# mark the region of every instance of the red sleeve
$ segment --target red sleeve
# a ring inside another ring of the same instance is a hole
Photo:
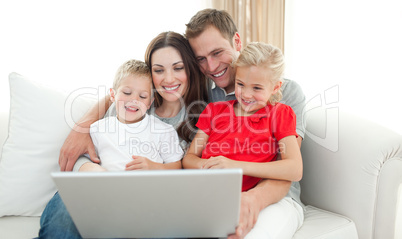
[[[213,103],[209,103],[202,113],[200,115],[197,123],[196,126],[197,127],[203,131],[208,135],[210,135],[211,131],[211,120],[213,117]]]
[[[271,123],[273,131],[273,135],[277,140],[278,141],[285,137],[293,135],[298,136],[296,132],[296,116],[293,110],[290,106],[278,103],[278,104],[274,106],[275,110],[274,109],[274,113],[271,118]]]

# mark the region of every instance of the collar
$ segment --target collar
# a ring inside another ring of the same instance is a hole
[[[212,83],[211,88],[214,89],[216,88],[219,89],[224,93],[225,97],[229,95],[234,95],[235,93],[234,91],[229,93],[226,92],[226,90],[217,86],[216,85],[214,81],[212,80],[211,79]]]
[[[245,118],[249,119],[251,122],[258,123],[261,119],[266,118],[267,118],[270,112],[273,107],[272,105],[268,104],[267,105],[259,110],[253,114],[249,116],[245,116]],[[231,100],[233,101],[229,101],[232,106],[233,110],[234,109],[234,105],[239,102],[236,100]]]

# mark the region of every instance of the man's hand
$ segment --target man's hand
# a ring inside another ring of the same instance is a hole
[[[241,197],[240,217],[238,226],[237,226],[235,234],[228,235],[228,239],[241,239],[245,237],[251,230],[254,226],[257,221],[260,210],[259,205],[258,207],[257,200],[250,193],[246,192],[242,192]]]
[[[82,133],[77,131],[73,129],[68,136],[63,145],[60,151],[59,162],[61,172],[62,171],[72,171],[73,167],[79,156],[86,153],[89,154],[91,160],[95,163],[101,163],[97,155],[91,138],[89,133]]]

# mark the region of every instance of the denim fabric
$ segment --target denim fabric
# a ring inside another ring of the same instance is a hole
[[[40,220],[40,224],[39,239],[75,239],[82,238],[79,233],[66,208],[63,202],[60,197],[58,191],[49,202],[46,207],[42,215]]]

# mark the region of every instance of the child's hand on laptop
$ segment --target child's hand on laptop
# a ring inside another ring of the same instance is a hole
[[[202,168],[205,169],[214,169],[241,168],[239,164],[239,161],[232,160],[226,157],[222,156],[218,156],[214,157],[210,157],[205,163]]]
[[[148,170],[157,169],[158,164],[154,162],[145,157],[132,155],[133,160],[132,161],[126,164],[126,171],[131,170]]]

